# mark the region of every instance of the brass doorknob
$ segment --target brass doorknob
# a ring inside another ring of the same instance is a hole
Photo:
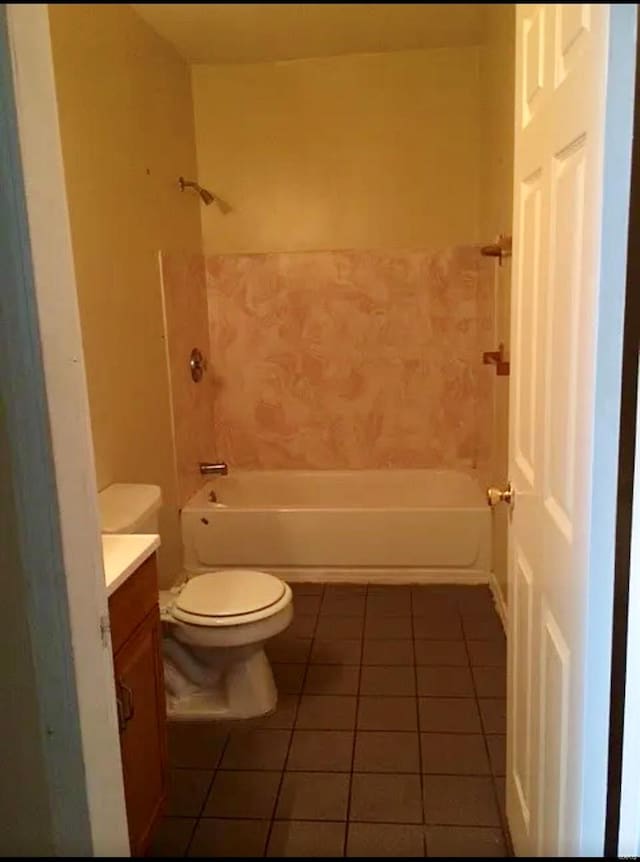
[[[502,490],[494,487],[488,487],[486,494],[487,502],[490,507],[495,507],[498,503],[503,502],[509,506],[513,506],[515,499],[515,492],[510,481],[509,481],[505,489]]]

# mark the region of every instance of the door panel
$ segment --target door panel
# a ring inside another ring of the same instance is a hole
[[[513,665],[513,698],[510,704],[513,712],[510,745],[512,752],[512,773],[519,804],[527,829],[530,821],[531,801],[531,747],[532,729],[531,725],[532,709],[531,674],[532,661],[531,652],[532,641],[533,577],[531,568],[517,546],[514,550],[515,568],[510,602],[514,623],[512,638],[514,644]]]
[[[581,851],[584,762],[589,753],[584,737],[587,679],[589,578],[591,565],[595,398],[602,221],[604,145],[609,39],[609,5],[518,5],[516,24],[516,99],[514,179],[514,271],[512,309],[512,357],[509,470],[516,496],[509,529],[510,629],[508,663],[508,699],[507,812],[517,855],[570,855]]]

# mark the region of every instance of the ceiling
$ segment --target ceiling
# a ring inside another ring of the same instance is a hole
[[[185,60],[191,63],[245,63],[338,55],[343,54],[472,45],[483,41],[486,4],[133,4],[133,8],[154,29],[174,46]]]

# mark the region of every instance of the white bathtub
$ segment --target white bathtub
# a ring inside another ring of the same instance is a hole
[[[186,571],[197,572],[223,567],[247,567],[264,569],[294,580],[330,580],[404,582],[480,583],[488,581],[490,562],[490,514],[479,486],[470,475],[452,471],[412,470],[333,471],[230,471],[229,475],[211,480],[184,506],[181,515]],[[208,500],[213,490],[218,502]]]

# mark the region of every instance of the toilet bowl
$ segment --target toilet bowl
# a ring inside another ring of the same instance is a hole
[[[270,665],[264,650],[265,642],[288,627],[293,615],[292,592],[286,583],[265,572],[239,569],[210,572],[191,576],[169,591],[160,591],[159,601],[163,632],[162,644],[167,712],[170,718],[180,720],[244,719],[265,714],[276,708],[277,693]],[[102,528],[104,533],[157,533],[161,493],[160,488],[152,485],[113,484],[99,494]]]
[[[267,640],[287,628],[293,616],[292,591],[286,583],[268,573],[250,570],[223,570],[193,576],[178,588],[161,595],[161,617],[163,624],[163,647],[168,715],[174,719],[195,720],[248,718],[266,714],[276,708],[277,692],[264,647]]]

